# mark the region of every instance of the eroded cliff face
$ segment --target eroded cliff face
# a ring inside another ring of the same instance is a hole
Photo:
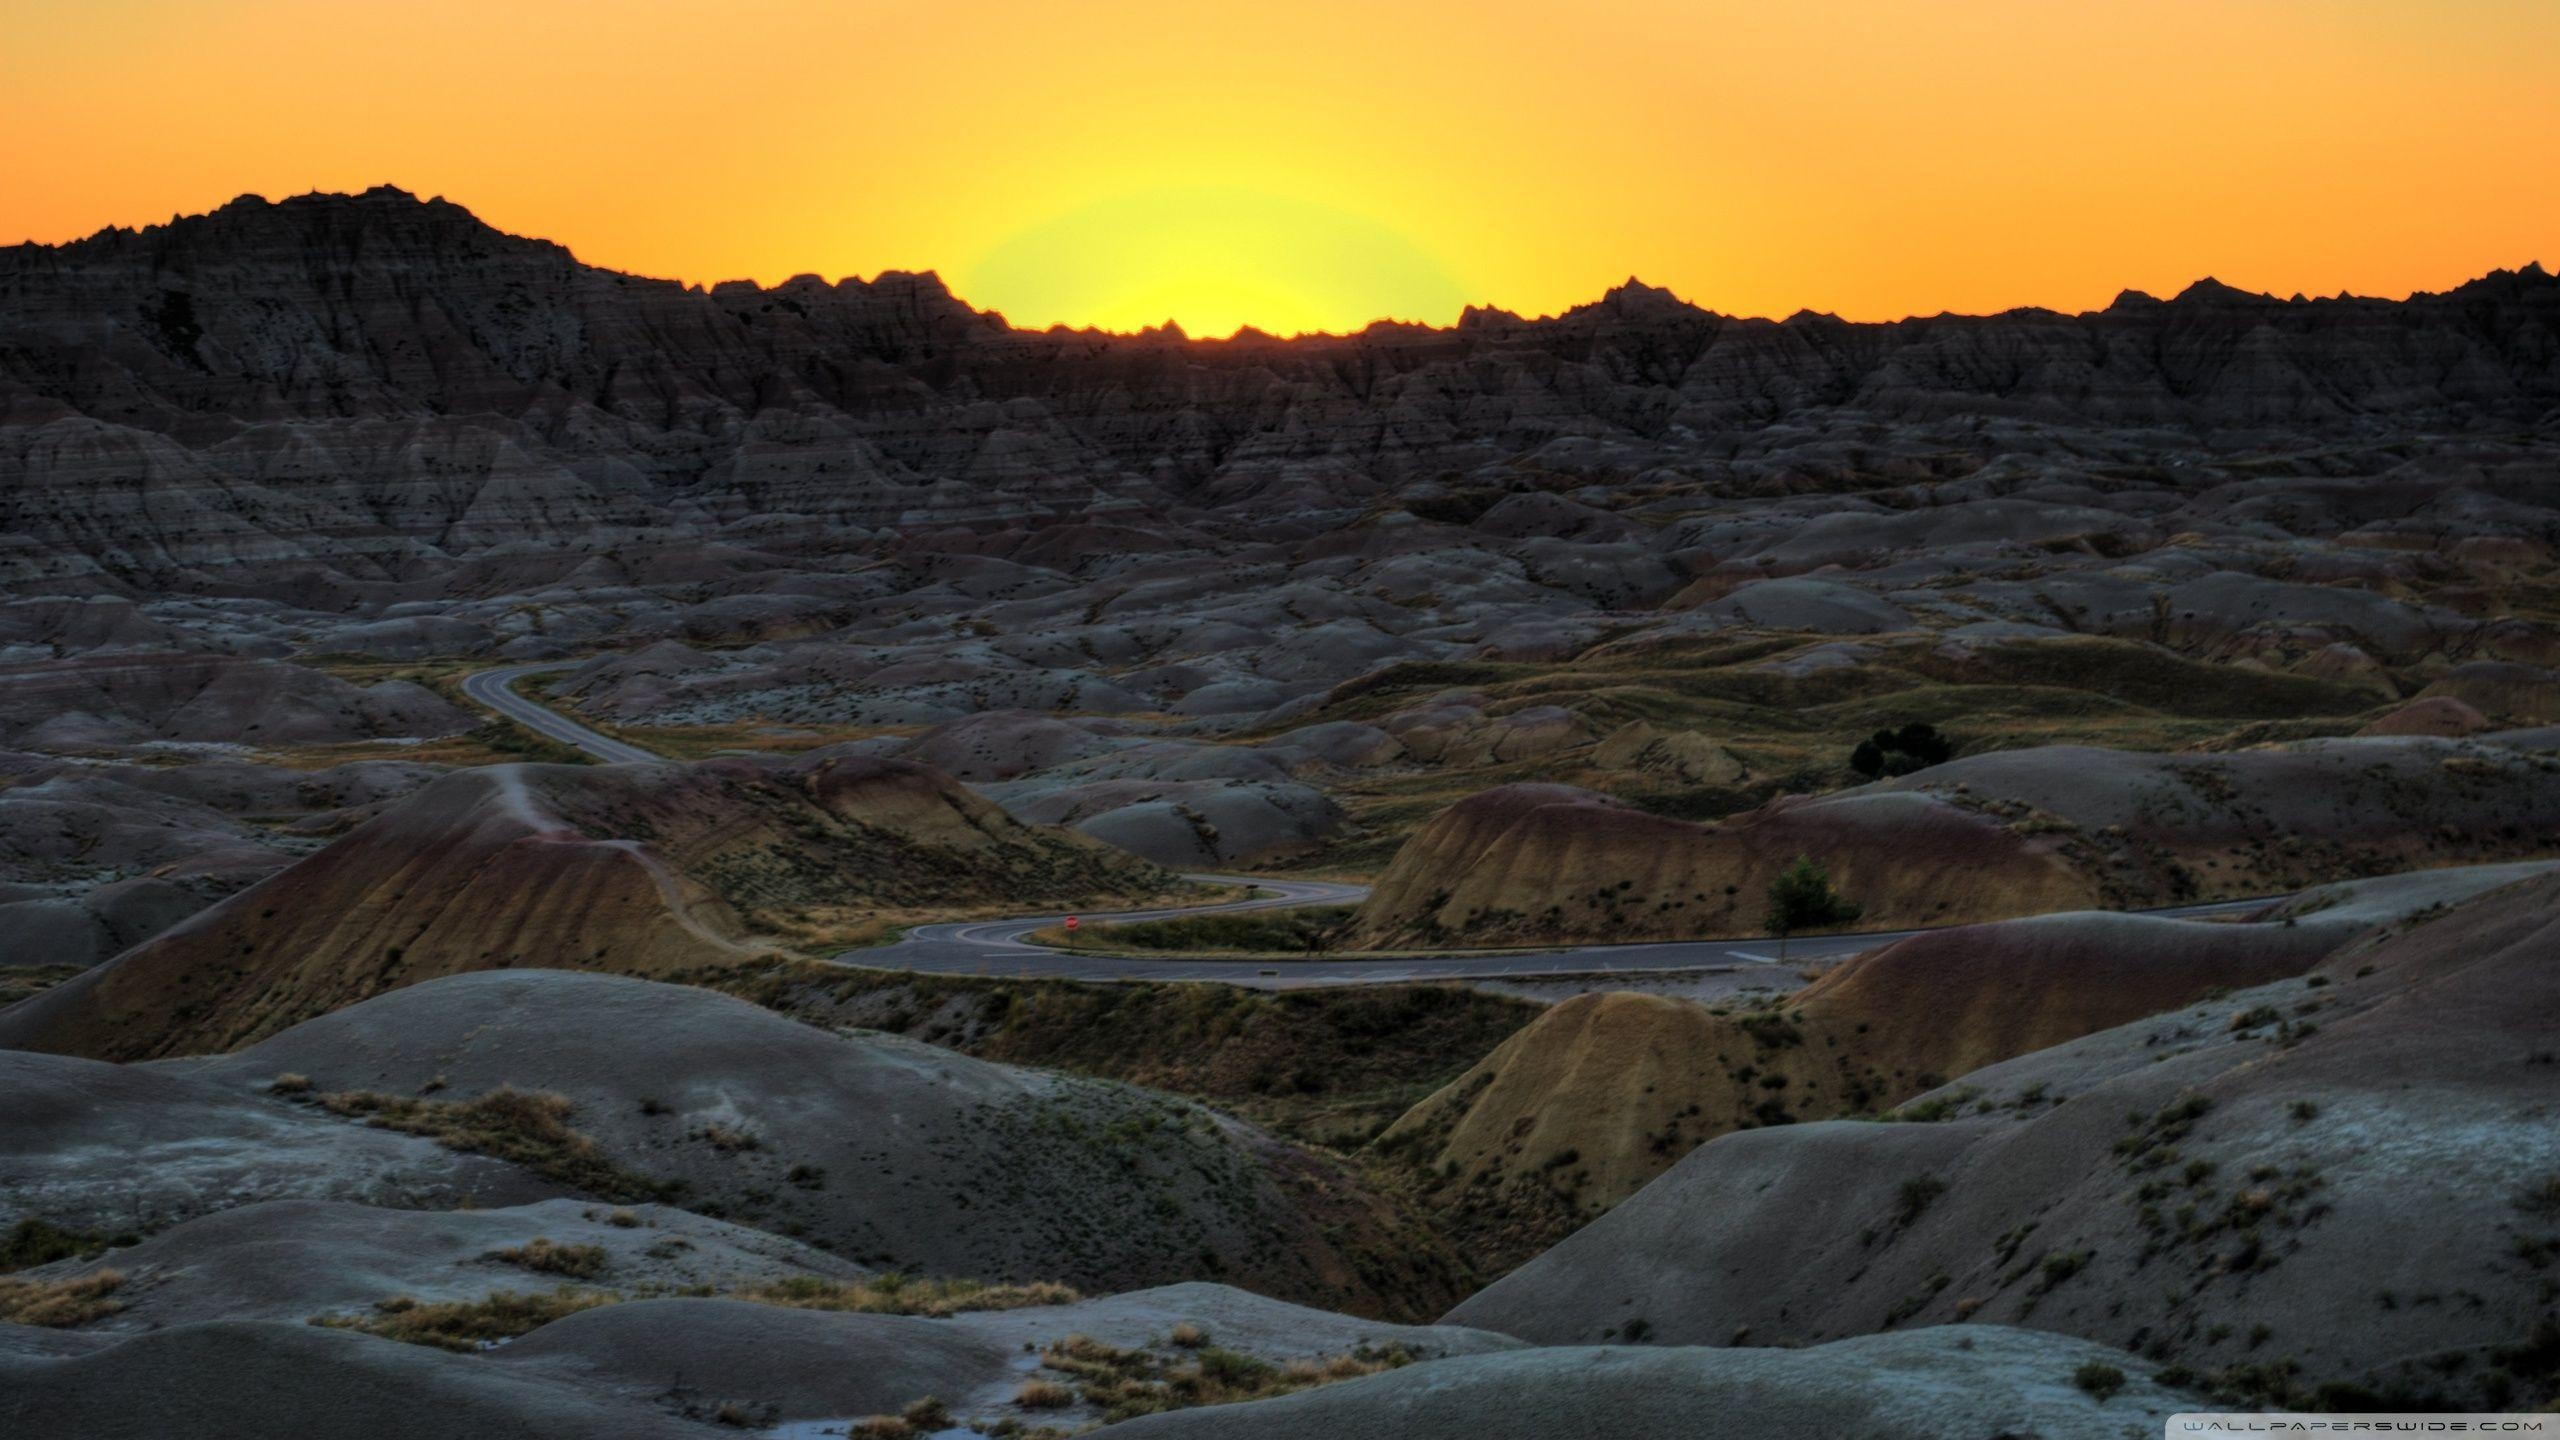
[[[459,206],[382,187],[360,195],[238,200],[211,214],[0,255],[0,586],[58,592],[199,586],[312,596],[430,588],[464,559],[500,551],[581,555],[657,538],[746,537],[767,548],[857,545],[889,529],[1000,523],[1075,511],[1244,525],[1502,474],[1639,484],[1649,477],[1771,493],[1963,473],[1995,454],[2051,450],[2055,431],[2166,428],[2209,450],[2302,430],[2446,430],[2535,419],[2560,403],[2560,282],[2531,267],[2403,303],[2355,299],[2282,302],[2202,282],[2170,302],[2133,295],[2085,316],[2035,311],[1857,326],[1810,314],[1779,322],[1722,317],[1635,282],[1552,320],[1472,309],[1450,330],[1382,324],[1352,336],[1289,340],[1019,331],[955,298],[933,274],[694,288],[587,267],[560,246],[492,231]]]

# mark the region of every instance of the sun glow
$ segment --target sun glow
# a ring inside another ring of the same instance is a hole
[[[1826,310],[1857,320],[2017,306],[2100,307],[2122,286],[2170,292],[2205,274],[2255,290],[2403,294],[2560,253],[2560,6],[2545,0],[1831,0],[1815,6],[1752,0],[1307,0],[1223,7],[1178,0],[938,0],[446,0],[432,7],[311,0],[13,0],[1,74],[0,241],[57,241],[261,195],[393,185],[461,202],[498,227],[562,241],[590,263],[695,282],[936,269],[966,298],[1026,323],[1342,329],[1388,315],[1446,325],[1468,301],[1539,315],[1589,300],[1630,273],[1732,314]]]
[[[1087,325],[1126,331],[1174,319],[1194,336],[1223,336],[1247,325],[1277,334],[1352,330],[1377,319],[1421,319],[1442,323],[1471,297],[1441,263],[1376,220],[1320,203],[1235,189],[1193,188],[1145,191],[1102,200],[1031,225],[957,271],[958,292],[1024,326]]]

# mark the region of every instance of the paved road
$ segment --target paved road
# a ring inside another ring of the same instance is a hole
[[[1185,958],[1137,959],[1054,950],[1026,942],[1022,936],[1060,921],[1063,915],[1043,915],[1002,920],[953,922],[918,927],[894,944],[842,953],[837,961],[854,966],[949,974],[1098,981],[1208,981],[1271,989],[1423,981],[1746,969],[1774,964],[1779,958],[1774,940],[1746,939],[1580,947],[1555,951],[1412,955],[1392,958],[1248,961]],[[463,680],[464,694],[490,709],[610,763],[646,763],[662,757],[594,730],[513,691],[512,684],[525,676],[569,667],[553,661],[476,672]],[[1198,883],[1253,886],[1266,893],[1248,901],[1093,916],[1098,930],[1110,923],[1299,905],[1356,903],[1368,894],[1365,885],[1192,874]],[[1842,958],[1921,932],[1907,930],[1797,939],[1786,947],[1788,964]],[[2270,902],[2254,899],[2146,912],[2188,918],[2248,911]]]
[[[529,675],[570,668],[566,662],[549,662],[518,665],[473,673],[465,677],[461,687],[468,698],[547,737],[576,747],[608,763],[646,763],[662,758],[649,751],[602,734],[512,690],[513,683]]]
[[[1778,962],[1776,942],[1764,939],[1712,940],[1465,954],[1420,954],[1387,958],[1247,961],[1182,958],[1151,959],[1065,952],[1027,943],[1019,937],[1063,918],[1047,917],[931,925],[913,930],[895,944],[841,953],[837,962],[860,967],[1006,978],[1049,978],[1088,981],[1205,981],[1268,989],[1408,982],[1758,969]],[[1109,922],[1288,905],[1351,903],[1366,895],[1366,887],[1318,882],[1290,882],[1235,876],[1186,875],[1203,883],[1253,884],[1277,896],[1223,905],[1100,916],[1081,933],[1100,942]],[[1787,965],[1846,957],[1925,931],[1904,930],[1794,939],[1786,948]],[[2192,918],[2261,909],[2269,900],[2251,899],[2146,912],[2167,917]]]

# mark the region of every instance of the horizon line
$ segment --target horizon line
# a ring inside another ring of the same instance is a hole
[[[804,282],[835,290],[850,284],[872,289],[892,277],[929,281],[955,302],[1022,335],[1078,335],[1114,339],[1151,339],[1220,344],[1246,339],[1282,342],[1355,338],[1381,328],[1453,333],[1468,327],[1471,316],[1489,316],[1494,323],[1545,324],[1591,310],[1629,292],[1657,294],[1702,316],[1737,323],[1780,325],[1808,322],[1880,327],[1943,319],[1986,320],[2033,312],[2075,319],[2104,314],[2130,303],[2177,304],[2200,292],[2281,306],[2356,303],[2402,304],[2439,297],[2500,276],[2551,276],[2539,256],[2465,277],[2440,290],[2413,289],[2404,295],[2275,293],[2228,285],[2211,275],[2199,277],[2168,297],[2126,286],[2105,306],[2073,311],[2029,302],[1994,311],[1909,313],[1885,320],[1852,320],[1803,306],[1782,318],[1721,312],[1633,274],[1594,298],[1556,312],[1531,315],[1488,301],[1465,303],[1447,323],[1380,315],[1349,331],[1303,330],[1282,334],[1245,321],[1225,335],[1191,334],[1175,317],[1130,331],[1062,321],[1028,327],[964,297],[934,268],[884,267],[866,278],[858,270],[829,281],[818,271],[799,271],[769,284],[749,277],[702,281],[630,271],[585,260],[566,241],[504,229],[461,202],[440,195],[422,196],[389,181],[356,191],[314,189],[274,199],[247,190],[204,212],[174,212],[167,220],[137,225],[111,222],[71,239],[47,242],[29,237],[0,246],[0,250],[63,250],[114,235],[142,235],[208,219],[251,203],[274,210],[298,202],[354,202],[378,197],[395,198],[423,207],[447,206],[497,235],[557,248],[584,269],[709,297],[741,286],[767,295]]]

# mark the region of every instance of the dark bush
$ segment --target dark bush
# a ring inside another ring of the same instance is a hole
[[[1946,762],[1954,755],[1954,744],[1928,723],[1914,721],[1895,729],[1879,729],[1854,749],[1849,761],[1853,770],[1871,779],[1906,775]]]

